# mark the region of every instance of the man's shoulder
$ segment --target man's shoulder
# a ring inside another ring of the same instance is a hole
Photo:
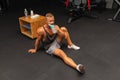
[[[43,27],[40,27],[37,29],[37,33],[43,33],[44,32]]]

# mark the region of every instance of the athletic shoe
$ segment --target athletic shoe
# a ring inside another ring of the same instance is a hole
[[[70,49],[79,50],[81,48],[73,44],[70,46],[68,45],[69,50]]]
[[[84,74],[85,73],[85,69],[84,65],[80,64],[78,64],[77,69],[80,73]]]
[[[84,74],[85,73],[85,69],[84,65],[81,65],[79,68],[81,73]]]

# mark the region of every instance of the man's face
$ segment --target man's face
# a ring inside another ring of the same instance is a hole
[[[54,21],[54,17],[47,17],[47,23],[50,24],[54,24],[55,20]]]

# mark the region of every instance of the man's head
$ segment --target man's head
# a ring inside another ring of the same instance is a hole
[[[46,17],[47,24],[54,24],[55,20],[54,19],[54,15],[52,13],[48,13],[44,16]]]

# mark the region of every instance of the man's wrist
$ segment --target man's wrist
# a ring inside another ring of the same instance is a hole
[[[35,48],[35,51],[37,51],[37,48]]]

